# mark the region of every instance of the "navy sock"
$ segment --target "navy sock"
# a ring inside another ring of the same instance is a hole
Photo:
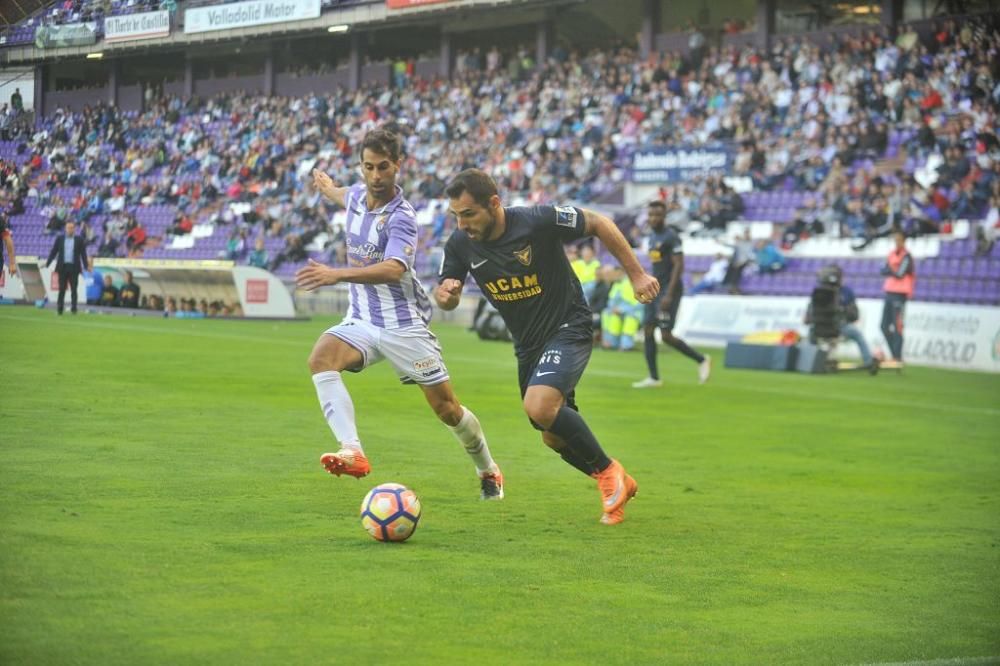
[[[593,467],[585,463],[573,450],[566,446],[565,448],[557,450],[556,451],[564,461],[581,472],[588,476],[592,475],[594,471]]]
[[[658,381],[659,377],[657,363],[657,344],[653,332],[647,332],[644,337],[644,352],[650,378]]]
[[[704,356],[691,348],[682,340],[675,337],[673,342],[668,342],[668,344],[689,358],[690,358],[698,363],[704,362],[705,358]]]
[[[579,413],[564,405],[559,411],[555,420],[549,430],[563,439],[577,459],[597,472],[604,470],[612,463]]]

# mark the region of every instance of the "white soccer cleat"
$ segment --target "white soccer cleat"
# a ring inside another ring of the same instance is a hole
[[[481,492],[481,500],[501,500],[505,498],[503,475],[497,466],[494,471],[492,471],[480,474]]]
[[[641,389],[644,388],[653,388],[662,387],[663,383],[661,380],[648,377],[642,380],[632,383],[632,387]]]
[[[698,365],[698,371],[699,383],[703,384],[707,382],[711,373],[711,356],[706,354],[703,361]]]

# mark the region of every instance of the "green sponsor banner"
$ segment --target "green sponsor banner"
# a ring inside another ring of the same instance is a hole
[[[82,46],[95,44],[97,40],[97,24],[93,22],[59,25],[44,25],[37,28],[35,34],[35,46],[43,49],[50,48],[57,48],[73,46]]]

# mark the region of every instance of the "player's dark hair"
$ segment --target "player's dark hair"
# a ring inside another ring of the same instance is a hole
[[[649,208],[658,208],[666,210],[666,203],[661,200],[653,200],[648,203]]]
[[[472,168],[462,171],[455,177],[445,190],[446,195],[451,199],[458,199],[463,193],[468,192],[473,199],[484,208],[488,207],[490,198],[498,193],[497,185],[491,177],[481,170]]]
[[[361,145],[361,154],[366,149],[381,155],[388,157],[391,161],[396,162],[400,160],[402,151],[401,145],[401,141],[398,135],[388,130],[380,128],[369,131],[365,136]]]

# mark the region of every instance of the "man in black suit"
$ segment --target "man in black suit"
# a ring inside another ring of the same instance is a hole
[[[66,289],[69,285],[71,292],[71,311],[75,314],[77,310],[77,286],[80,273],[87,269],[90,264],[86,252],[85,242],[83,238],[75,236],[75,223],[71,221],[65,224],[65,232],[57,237],[50,252],[46,264],[47,268],[55,259],[59,281],[59,292],[57,304],[57,309],[59,316],[63,313]]]

